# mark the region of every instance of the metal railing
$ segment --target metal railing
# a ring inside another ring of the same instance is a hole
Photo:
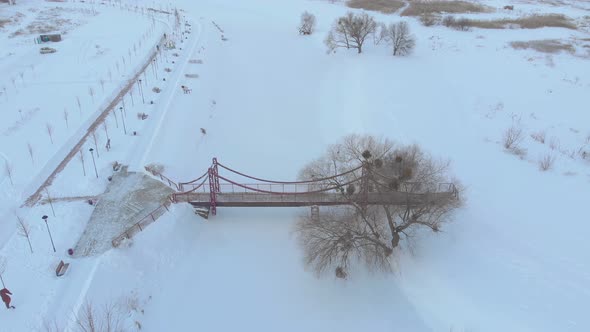
[[[161,216],[165,213],[169,211],[169,207],[172,202],[171,198],[169,197],[164,204],[162,204],[135,223],[118,236],[113,239],[112,242],[113,247],[118,247],[123,241],[127,239],[131,239],[136,233],[140,232],[150,224],[154,222]]]

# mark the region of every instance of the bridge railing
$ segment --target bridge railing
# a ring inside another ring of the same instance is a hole
[[[249,193],[272,194],[301,194],[326,189],[325,192],[328,193],[332,192],[334,193],[338,192],[336,189],[328,190],[329,186],[316,183],[300,184],[286,184],[264,183],[256,183],[242,184],[238,185],[233,183],[225,183],[223,182],[219,184],[220,193]],[[433,183],[411,182],[402,182],[395,191],[410,193],[452,192],[457,191],[453,183]],[[182,192],[205,193],[209,193],[210,187],[200,184],[182,184]]]
[[[219,185],[220,193],[242,193],[246,192],[266,194],[270,194],[274,193],[279,194],[281,193],[288,194],[304,193],[324,189],[328,187],[327,185],[323,186],[316,183],[304,184],[285,184],[263,183],[250,183],[237,185],[232,183],[227,183],[221,182]],[[197,193],[197,192],[208,193],[210,189],[209,186],[205,186],[200,184],[194,184],[182,184],[183,192],[191,191]]]
[[[118,247],[124,239],[129,239],[137,233],[141,231],[150,224],[154,222],[161,216],[166,212],[169,211],[169,205],[174,202],[170,196],[165,202],[139,220],[134,224],[128,228],[118,236],[113,239],[112,242],[113,247]]]

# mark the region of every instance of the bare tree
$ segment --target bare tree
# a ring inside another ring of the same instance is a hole
[[[84,155],[82,149],[80,149],[79,159],[81,162],[83,168],[83,172],[84,176],[86,176],[85,165]]]
[[[65,330],[58,324],[57,320],[49,321],[50,320],[45,320],[44,323],[44,331],[47,332],[61,332]]]
[[[13,180],[13,168],[11,164],[6,160],[5,161],[5,172],[8,177],[10,181],[11,185],[14,185]]]
[[[105,80],[101,78],[99,81],[99,82],[101,86],[102,91],[104,94],[104,88]]]
[[[123,311],[119,305],[115,303],[107,303],[101,310],[97,310],[91,302],[86,302],[81,309],[81,313],[76,314],[76,323],[80,332],[116,332],[125,330],[123,323]]]
[[[97,143],[97,139],[98,133],[97,135],[96,131],[93,131],[92,133],[93,141],[94,139],[95,149],[97,154],[97,158],[99,158],[99,151]]]
[[[0,280],[2,284],[3,288],[5,288],[6,287],[3,279],[3,276],[6,270],[7,262],[6,257],[2,256],[0,256]]]
[[[389,45],[391,45],[394,56],[402,56],[407,55],[411,53],[415,46],[415,38],[411,34],[407,22],[399,22],[395,24],[390,24],[387,28],[386,39]]]
[[[306,263],[319,274],[335,268],[336,277],[345,278],[351,263],[361,261],[368,267],[387,271],[391,270],[392,254],[398,250],[403,239],[406,247],[411,247],[413,238],[420,227],[437,233],[443,224],[451,220],[452,213],[460,204],[457,187],[449,182],[449,162],[436,161],[416,146],[397,146],[390,141],[369,136],[350,135],[338,144],[331,146],[323,157],[309,164],[301,171],[300,179],[321,179],[316,189],[334,188],[334,192],[339,193],[347,205],[323,208],[320,217],[303,217],[296,226],[296,231],[303,248]],[[369,197],[379,199],[371,205]]]
[[[306,11],[302,13],[301,18],[299,29],[299,34],[307,35],[311,35],[314,32],[316,24],[316,16]]]
[[[50,205],[52,212],[52,213],[54,217],[56,216],[53,205],[53,200],[51,196],[47,187],[45,187],[45,191],[47,196],[47,201]]]
[[[133,87],[132,85],[132,88],[129,90],[130,98],[131,96],[132,106],[134,106],[133,89],[134,85]]]
[[[92,99],[93,104],[94,102],[94,98],[95,92],[93,88],[94,87],[89,87],[88,90],[88,92]]]
[[[27,149],[31,159],[31,160],[34,165],[34,153],[33,148],[30,142],[27,142]]]
[[[19,71],[19,76],[21,79],[21,81],[24,85],[24,71]]]
[[[103,128],[105,132],[107,140],[109,140],[110,139],[108,131],[108,127],[107,125],[106,118],[104,123],[103,121]]]
[[[13,85],[13,86],[16,90],[17,87],[16,86],[16,79],[15,77],[11,77],[11,81]]]
[[[345,47],[348,49],[352,48],[357,49],[358,53],[362,53],[362,48],[367,37],[371,34],[375,32],[377,25],[373,17],[365,13],[354,14],[353,12],[348,12],[345,16],[338,18],[335,22],[324,43],[328,46],[329,52],[333,51],[337,48]]]
[[[116,109],[115,109],[112,114],[113,114],[114,118],[115,118],[116,128],[120,128],[118,126],[118,121]]]
[[[46,129],[50,139],[50,140],[53,145],[53,127],[50,123],[46,123]]]
[[[76,102],[79,109],[80,115],[82,114],[81,102],[79,96],[76,96]]]
[[[18,232],[19,235],[26,238],[28,242],[30,249],[31,253],[33,253],[32,244],[31,246],[30,237],[30,227],[21,217],[17,215],[17,220],[18,220],[17,224]]]
[[[376,45],[378,45],[383,41],[387,39],[387,25],[384,23],[379,23],[376,28],[375,33],[373,33],[373,38],[375,46]]]
[[[68,118],[69,114],[66,107],[65,109],[64,107],[63,117],[65,121],[67,129],[68,128],[69,128]]]

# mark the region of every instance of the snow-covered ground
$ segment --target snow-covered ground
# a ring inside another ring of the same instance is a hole
[[[55,54],[41,55],[28,37],[4,38],[16,29],[6,25],[1,32],[0,85],[8,89],[1,95],[0,156],[13,165],[14,185],[1,171],[0,255],[7,263],[3,278],[13,295],[14,311],[0,310],[0,331],[39,331],[47,321],[75,331],[71,318],[88,298],[98,305],[122,298],[129,330],[155,331],[214,330],[415,331],[589,331],[590,321],[586,313],[590,297],[590,247],[584,239],[590,231],[586,204],[590,195],[590,162],[580,152],[590,151],[588,37],[587,31],[555,28],[457,31],[441,27],[423,27],[413,18],[406,18],[418,41],[411,57],[393,58],[385,46],[368,45],[363,54],[343,51],[327,55],[323,41],[334,19],[349,10],[339,2],[297,0],[281,1],[179,0],[167,6],[128,2],[131,7],[102,5],[86,3],[55,3],[29,0],[12,7],[1,3],[0,13],[26,12],[21,26],[35,15],[29,10],[36,5],[69,7],[68,17],[74,22]],[[125,100],[127,136],[123,132],[120,110],[106,119],[112,150],[105,151],[106,131],[101,130],[97,146],[89,139],[83,149],[98,148],[97,179],[89,153],[85,154],[85,177],[80,160],[73,159],[48,189],[54,197],[97,195],[104,191],[113,160],[121,161],[137,171],[150,162],[162,163],[168,177],[185,182],[203,174],[213,157],[246,173],[276,179],[293,180],[302,166],[349,132],[382,135],[402,143],[418,143],[435,155],[452,160],[454,173],[466,187],[466,204],[440,236],[422,235],[414,251],[401,253],[392,276],[355,270],[346,282],[329,276],[319,279],[302,265],[302,255],[292,233],[293,224],[306,209],[219,209],[218,215],[204,222],[188,206],[178,205],[126,245],[96,257],[70,259],[64,251],[76,244],[93,210],[86,202],[54,202],[55,218],[48,204],[18,207],[75,144],[77,132],[83,132],[139,66],[164,32],[173,33],[172,15],[159,14],[153,19],[134,10],[136,4],[167,11],[176,6],[192,25],[191,34],[175,35],[178,49],[165,52],[146,70],[143,105],[138,87]],[[543,54],[530,50],[514,50],[508,43],[544,39],[577,40],[576,53]],[[579,20],[589,14],[586,1],[557,8],[546,3],[515,2],[517,14],[559,12]],[[523,157],[504,151],[501,137],[511,125],[524,130]],[[309,10],[318,17],[317,33],[303,38],[296,33],[301,11]],[[15,211],[32,225],[33,255],[25,239],[15,234]],[[54,277],[55,264],[65,258],[72,264],[63,278]],[[57,250],[54,254],[41,216],[47,214]],[[552,169],[542,172],[537,162],[548,155],[555,159]],[[374,13],[376,19],[387,23],[402,20],[399,16]],[[46,123],[55,127],[54,145],[48,139]],[[531,134],[545,132],[545,144],[531,138]],[[26,148],[29,141],[34,149],[34,164]],[[157,74],[161,94],[152,93]],[[65,107],[70,112],[68,127],[62,115]],[[192,87],[192,94],[183,94],[180,85]],[[138,111],[150,115],[146,120],[137,120]],[[79,113],[75,97],[80,96],[83,111]],[[502,7],[505,3],[487,1],[491,6]],[[94,103],[87,90],[94,86]],[[100,79],[105,78],[105,92],[101,90]],[[499,12],[484,15],[504,17]]]

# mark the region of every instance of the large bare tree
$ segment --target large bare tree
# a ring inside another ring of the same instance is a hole
[[[347,205],[336,207],[323,207],[319,216],[304,216],[296,226],[296,231],[304,252],[306,263],[319,274],[334,269],[337,277],[346,278],[351,263],[364,262],[368,267],[383,270],[391,270],[392,254],[398,250],[403,240],[412,238],[416,230],[423,228],[438,233],[444,223],[450,221],[453,211],[461,205],[458,192],[449,174],[449,162],[435,160],[415,145],[405,146],[397,145],[386,139],[380,139],[369,136],[350,135],[344,138],[340,143],[330,146],[323,156],[307,165],[301,172],[300,179],[325,179],[355,169],[347,174],[323,181],[319,186],[326,188],[337,186]],[[386,197],[371,205],[369,197]]]
[[[394,56],[402,56],[407,55],[411,53],[415,46],[415,38],[410,32],[409,26],[407,22],[391,23],[386,29],[386,40],[392,48],[392,52]]]
[[[349,12],[344,16],[339,18],[334,22],[333,26],[326,39],[325,42],[330,52],[338,48],[344,47],[348,49],[352,48],[357,49],[358,53],[362,53],[362,48],[367,37],[375,32],[377,25],[373,17],[365,13],[354,14],[353,12]]]

